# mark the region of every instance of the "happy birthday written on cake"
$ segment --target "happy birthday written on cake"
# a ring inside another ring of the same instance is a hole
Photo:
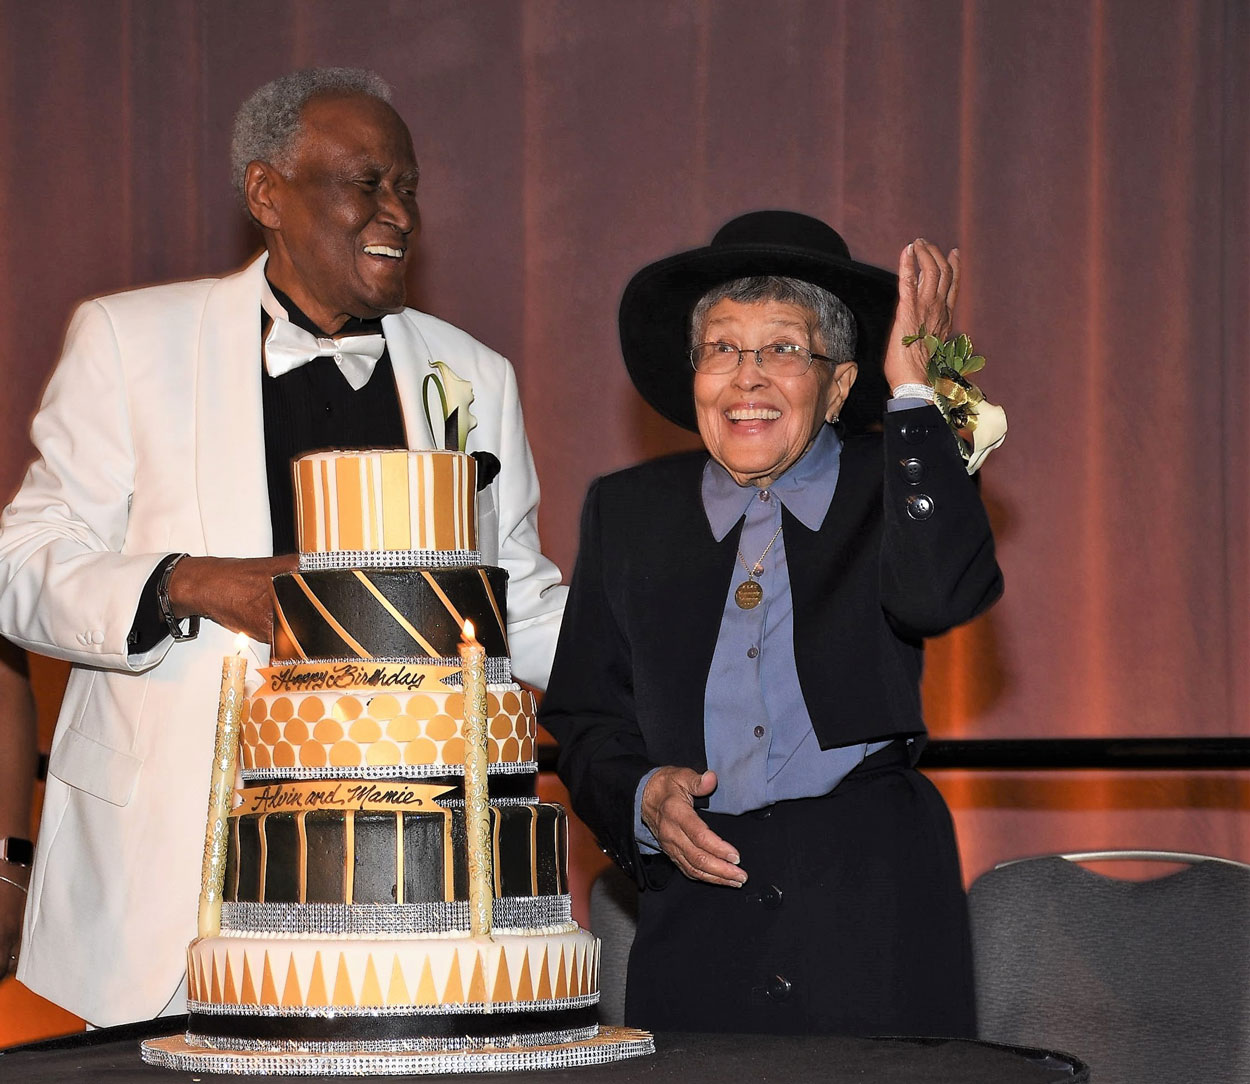
[[[259,670],[273,692],[288,692],[378,688],[401,688],[415,691],[426,686],[438,686],[443,680],[460,672],[460,667],[425,664],[340,662],[295,664],[264,668]]]
[[[244,789],[242,803],[231,810],[231,817],[257,813],[302,812],[313,810],[331,810],[388,812],[418,810],[429,812],[446,812],[434,801],[437,797],[455,788],[444,785],[402,782],[330,781],[316,780],[273,783]]]

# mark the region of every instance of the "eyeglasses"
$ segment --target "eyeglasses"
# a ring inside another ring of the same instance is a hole
[[[806,373],[815,359],[837,365],[835,359],[816,353],[796,344],[776,343],[753,349],[741,349],[723,342],[710,342],[697,345],[687,353],[695,371],[702,374],[717,375],[726,374],[738,368],[746,356],[753,355],[760,370],[770,377],[795,377]]]

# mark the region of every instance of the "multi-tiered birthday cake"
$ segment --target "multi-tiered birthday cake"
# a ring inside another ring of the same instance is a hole
[[[294,464],[300,571],[275,577],[272,661],[243,710],[239,759],[243,788],[229,819],[219,933],[192,941],[188,954],[187,1035],[145,1043],[144,1059],[193,1071],[354,1073],[445,1072],[591,1064],[651,1051],[648,1035],[597,1026],[598,941],[572,919],[567,879],[567,824],[562,806],[536,800],[534,697],[512,681],[507,636],[506,571],[481,564],[476,541],[476,462],[461,452],[380,451],[315,453]],[[471,869],[467,856],[465,702],[459,652],[467,620],[485,653],[488,808],[478,810],[489,849],[489,932],[471,928]]]

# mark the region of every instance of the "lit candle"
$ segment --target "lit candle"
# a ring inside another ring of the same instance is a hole
[[[198,933],[201,938],[219,933],[227,846],[228,817],[233,801],[237,754],[245,691],[246,659],[244,653],[249,641],[241,632],[236,639],[236,654],[223,658],[222,673],[203,859],[198,921]]]
[[[470,931],[473,936],[489,938],[492,920],[493,894],[493,866],[490,842],[490,817],[487,773],[488,753],[486,719],[486,699],[485,648],[475,640],[473,624],[466,620],[459,650],[462,666],[465,761],[464,780],[469,885]]]

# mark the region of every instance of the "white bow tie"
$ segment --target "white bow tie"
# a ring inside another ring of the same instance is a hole
[[[382,334],[368,334],[346,335],[339,339],[316,336],[284,319],[275,318],[264,344],[265,368],[271,376],[277,377],[300,367],[317,357],[331,357],[353,390],[358,391],[368,383],[378,360],[387,347]]]

